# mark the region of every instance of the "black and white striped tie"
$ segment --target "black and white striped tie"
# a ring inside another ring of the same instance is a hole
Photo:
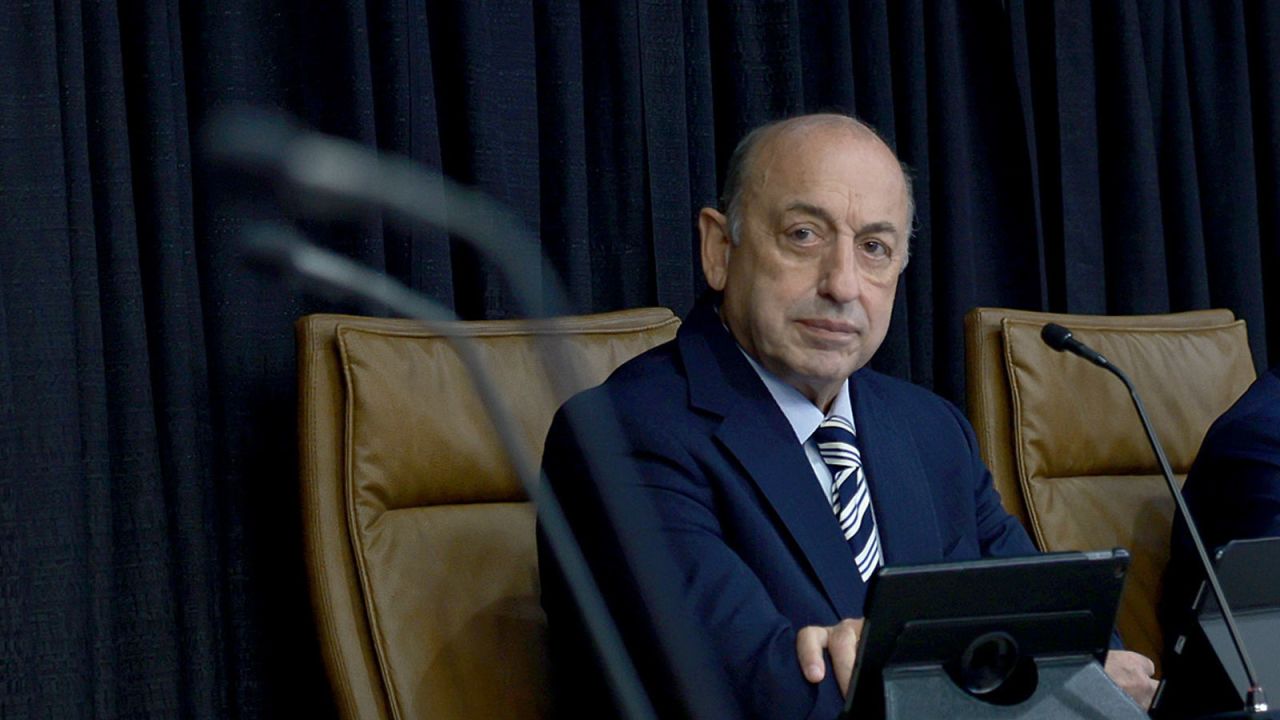
[[[860,577],[865,583],[882,561],[882,554],[871,505],[871,500],[853,427],[846,421],[836,416],[823,421],[813,435],[819,453],[833,477],[831,496],[832,505],[844,536],[851,546]]]

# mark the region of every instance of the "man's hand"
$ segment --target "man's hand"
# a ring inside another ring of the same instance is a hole
[[[1104,668],[1106,673],[1117,685],[1134,699],[1143,710],[1149,709],[1158,684],[1153,677],[1155,670],[1154,663],[1146,657],[1135,652],[1122,650],[1110,650],[1107,655]]]
[[[798,632],[796,641],[797,657],[806,679],[812,683],[821,682],[825,676],[825,666],[824,651],[830,654],[834,673],[842,695],[846,695],[851,678],[856,656],[857,644],[865,619],[844,619],[836,626],[806,626]]]

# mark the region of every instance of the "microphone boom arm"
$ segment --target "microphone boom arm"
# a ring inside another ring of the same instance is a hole
[[[1055,350],[1071,352],[1111,372],[1124,384],[1136,409],[1148,440],[1158,460],[1161,471],[1176,505],[1178,514],[1185,519],[1188,531],[1216,601],[1220,608],[1230,637],[1243,666],[1249,685],[1246,695],[1245,711],[1253,713],[1266,712],[1268,708],[1264,692],[1244,644],[1227,600],[1211,564],[1201,537],[1178,486],[1164,451],[1139,395],[1128,376],[1099,353],[1074,338],[1068,329],[1050,322],[1043,327],[1041,335],[1044,342]]]

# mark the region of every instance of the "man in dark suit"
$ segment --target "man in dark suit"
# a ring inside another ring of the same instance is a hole
[[[1183,495],[1202,535],[1205,546],[1210,551],[1234,539],[1280,536],[1280,365],[1259,377],[1231,408],[1216,420],[1208,431],[1183,487]],[[1192,561],[1187,553],[1192,552],[1183,524],[1175,525],[1175,562]]]
[[[1209,554],[1232,540],[1280,536],[1280,365],[1261,375],[1233,405],[1210,426],[1181,491]],[[1204,577],[1184,521],[1179,516],[1174,522],[1162,610],[1166,632],[1165,668],[1169,686],[1165,694],[1175,715],[1220,711],[1227,707],[1218,695],[1195,684],[1206,673],[1201,664],[1216,662],[1199,651],[1175,652],[1175,645],[1195,619],[1189,608]]]
[[[596,393],[607,393],[622,420],[627,460],[637,468],[640,494],[652,503],[691,610],[706,630],[745,712],[752,717],[836,717],[852,671],[867,579],[881,565],[1031,554],[1036,551],[1022,527],[1004,511],[981,459],[972,430],[958,409],[930,392],[865,368],[887,332],[899,275],[907,263],[912,207],[908,178],[892,151],[870,128],[846,116],[818,115],[787,120],[753,131],[733,153],[720,210],[704,208],[699,215],[702,267],[712,292],[691,311],[675,340],[623,365]],[[592,662],[572,640],[573,612],[553,567],[544,562],[544,599],[560,678],[568,665]],[[561,498],[580,495],[581,453],[559,417],[548,436],[544,467]],[[1147,659],[1121,651],[1108,661],[1108,671],[1143,702],[1154,687]]]

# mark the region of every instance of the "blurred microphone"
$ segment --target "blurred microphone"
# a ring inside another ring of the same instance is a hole
[[[1175,479],[1162,446],[1148,417],[1141,399],[1127,375],[1096,351],[1075,338],[1069,329],[1054,323],[1049,323],[1042,327],[1041,338],[1052,349],[1077,355],[1109,371],[1118,377],[1127,388],[1157,459],[1180,516],[1185,520],[1189,534],[1196,549],[1201,567],[1206,575],[1224,619],[1230,636],[1244,668],[1249,685],[1246,697],[1243,717],[1258,717],[1269,710],[1265,696],[1211,562],[1204,547],[1198,528],[1190,514]]]
[[[436,228],[470,245],[499,267],[524,314],[534,317],[571,314],[568,301],[554,271],[518,217],[480,191],[460,185],[439,173],[425,172],[419,164],[406,157],[381,154],[356,142],[307,130],[282,115],[252,108],[226,112],[214,118],[203,131],[204,145],[212,162],[273,181],[281,202],[315,218],[336,219],[358,217],[371,210],[381,211],[393,222],[407,228]]]
[[[207,157],[220,164],[273,180],[283,201],[314,217],[345,218],[377,210],[405,228],[435,227],[472,246],[497,266],[526,316],[570,315],[570,306],[558,276],[515,214],[477,190],[466,188],[403,157],[381,155],[357,143],[309,131],[277,113],[244,109],[222,113],[207,125],[203,139]],[[625,628],[632,632],[648,631],[660,647],[663,686],[649,688],[658,694],[675,688],[683,716],[700,719],[737,715],[736,704],[704,636],[689,618],[671,578],[677,576],[666,556],[641,550],[657,542],[653,510],[624,494],[639,484],[622,481],[635,468],[609,459],[625,456],[621,432],[612,405],[601,399],[589,411],[566,416],[583,449],[590,477],[615,479],[615,486],[599,493],[600,512],[622,541],[609,569],[623,568],[636,579],[634,591],[648,612],[646,628]],[[453,336],[530,498],[534,500],[541,524],[573,593],[624,717],[654,718],[655,711],[552,487],[539,474],[517,433],[515,423],[465,339]],[[441,309],[382,273],[354,266],[350,261],[315,247],[280,226],[260,226],[252,229],[245,245],[255,263],[306,279],[328,292],[372,299],[400,314],[438,322]],[[535,342],[557,397],[568,397],[578,386],[579,361],[559,343],[535,334]]]

